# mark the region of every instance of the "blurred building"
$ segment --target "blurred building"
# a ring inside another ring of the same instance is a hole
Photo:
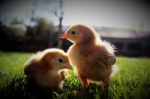
[[[110,42],[115,45],[117,49],[117,53],[116,53],[117,55],[134,56],[150,56],[150,32],[137,31],[130,29],[114,28],[110,28],[102,27],[100,28],[95,28],[99,33],[99,34],[102,38],[102,39]]]

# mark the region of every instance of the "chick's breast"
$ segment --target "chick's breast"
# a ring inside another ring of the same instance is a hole
[[[56,87],[60,85],[58,84],[60,84],[62,80],[61,81],[61,77],[57,72],[53,71],[50,71],[44,74],[37,73],[36,77],[35,75],[35,79],[36,79],[38,84],[44,87],[48,87],[46,88],[52,87]]]
[[[82,73],[86,71],[82,71],[85,69],[85,65],[83,65],[84,63],[83,59],[84,60],[85,59],[81,53],[80,48],[75,46],[76,45],[72,45],[68,50],[67,53],[69,57],[70,62],[72,66],[75,66],[75,69],[76,67],[78,74],[79,72],[84,74],[85,76],[85,73]]]
[[[93,65],[93,61],[91,61],[92,55],[93,52],[88,48],[83,46],[74,46],[74,45],[70,47],[68,51],[69,58],[72,65],[73,67],[74,65],[77,70],[78,75],[83,76],[87,78],[94,78],[92,77],[97,75],[95,72],[94,66]]]

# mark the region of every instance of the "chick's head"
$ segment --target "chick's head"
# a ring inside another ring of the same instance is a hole
[[[44,65],[48,66],[53,69],[57,70],[64,69],[71,69],[71,67],[68,57],[64,51],[57,49],[49,49],[51,50],[46,50],[45,49],[44,54],[41,60],[41,61]]]
[[[73,25],[68,28],[64,34],[62,34],[61,38],[63,39],[67,39],[73,43],[83,43],[89,41],[94,41],[96,37],[96,33],[93,28],[90,27],[85,25],[79,24],[75,24],[77,25]]]
[[[46,73],[50,71],[48,70],[53,70],[57,71],[61,69],[71,69],[71,67],[68,57],[65,52],[59,49],[47,49],[43,51],[38,53],[30,58],[25,65],[24,72],[25,74],[29,76],[33,76],[39,73],[41,74],[45,74]]]

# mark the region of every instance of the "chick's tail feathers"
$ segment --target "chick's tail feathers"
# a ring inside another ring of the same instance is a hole
[[[119,69],[117,65],[116,64],[112,66],[112,72],[110,76],[110,78],[114,76],[118,71],[119,73]]]
[[[105,47],[109,53],[114,54],[116,51],[116,47],[112,44],[106,41],[102,41],[100,44],[100,45]]]

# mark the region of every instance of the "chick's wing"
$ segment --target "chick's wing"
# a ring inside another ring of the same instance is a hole
[[[106,50],[100,50],[102,49],[98,50],[100,49],[97,50],[93,53],[90,55],[89,61],[91,61],[91,62],[100,66],[105,66],[103,67],[110,66],[111,66],[115,64],[116,60],[116,59],[115,55],[112,54],[107,52]]]
[[[97,59],[99,60],[99,63],[106,64],[104,65],[110,66],[114,65],[116,61],[115,55],[114,55],[107,53],[101,53],[101,55],[100,53],[98,57],[97,55]]]

